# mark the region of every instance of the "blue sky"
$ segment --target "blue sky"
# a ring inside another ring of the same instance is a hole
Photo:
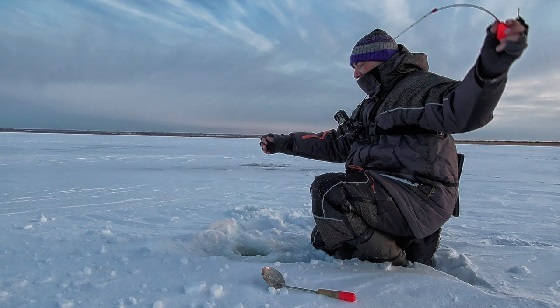
[[[364,96],[354,81],[348,60],[351,49],[357,40],[378,26],[394,36],[435,6],[433,1],[388,0],[384,1],[297,1],[293,0],[227,1],[130,1],[118,0],[46,1],[2,0],[0,6],[0,127],[125,130],[155,130],[201,132],[248,133],[319,131],[336,127],[332,115],[341,108],[351,112]],[[471,1],[488,9],[501,18],[515,17],[518,6],[531,27],[528,50],[510,71],[507,89],[496,111],[494,120],[485,128],[456,138],[560,140],[560,59],[560,24],[556,16],[560,10],[560,1],[511,1]],[[427,19],[397,40],[413,52],[427,52],[431,71],[460,80],[474,63],[483,40],[485,27],[492,22],[491,17],[477,10],[460,8],[438,12]]]

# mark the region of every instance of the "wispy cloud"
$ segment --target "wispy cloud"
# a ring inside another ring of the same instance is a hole
[[[143,18],[152,22],[160,24],[167,27],[184,31],[190,32],[188,28],[185,27],[180,24],[165,18],[159,16],[154,14],[148,13],[139,9],[122,3],[118,1],[110,0],[98,0],[98,2],[119,10],[128,14],[141,18]]]
[[[228,3],[230,8],[231,8],[237,13],[243,16],[246,16],[247,14],[246,10],[235,0],[228,0],[227,3]]]
[[[301,72],[318,72],[322,71],[319,66],[313,67],[308,62],[300,61],[293,61],[289,62],[285,62],[280,64],[268,66],[267,70],[280,73],[289,75]]]
[[[168,0],[168,2],[183,13],[199,20],[217,29],[233,38],[238,39],[250,45],[258,50],[258,51],[265,52],[272,50],[275,44],[273,41],[262,35],[254,31],[244,24],[239,20],[235,20],[227,24],[222,22],[215,17],[208,11],[202,8],[181,0]]]
[[[270,14],[281,24],[286,27],[290,27],[290,22],[288,18],[284,13],[276,4],[277,1],[267,0],[262,0],[260,1],[256,1],[255,4],[259,6],[269,13]]]
[[[374,17],[380,19],[381,23],[386,25],[389,27],[401,28],[408,25],[414,21],[410,14],[410,9],[409,2],[405,0],[386,0],[380,1],[358,0],[353,1],[347,1],[345,5],[355,11],[362,12]]]
[[[275,44],[274,42],[262,35],[255,32],[240,21],[236,21],[233,23],[234,29],[227,33],[232,36],[238,38],[242,40],[248,44],[254,47],[259,51],[266,52],[270,51],[274,48]]]

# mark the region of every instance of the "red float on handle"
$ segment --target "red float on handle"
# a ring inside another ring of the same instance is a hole
[[[499,22],[497,25],[497,27],[496,36],[498,40],[502,40],[503,39],[507,36],[505,32],[508,27],[504,22]]]

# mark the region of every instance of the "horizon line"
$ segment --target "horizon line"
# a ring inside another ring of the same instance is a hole
[[[122,131],[88,130],[60,129],[17,128],[0,128],[0,133],[8,133],[12,132],[19,133],[42,133],[65,134],[79,134],[102,135],[123,135],[156,136],[181,137],[202,137],[225,138],[258,138],[263,135],[257,134],[229,133],[214,133],[192,132],[171,132],[149,131]],[[458,144],[475,144],[498,145],[519,145],[542,146],[560,146],[560,141],[525,140],[460,140],[454,140]]]

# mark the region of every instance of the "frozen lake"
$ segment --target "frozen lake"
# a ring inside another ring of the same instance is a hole
[[[342,262],[313,249],[308,241],[312,225],[309,187],[315,176],[328,172],[341,172],[345,166],[282,155],[263,155],[256,139],[237,139],[0,133],[0,307],[341,307],[349,304],[307,293],[269,290],[260,275],[261,266],[274,265],[285,275],[288,283],[302,287],[340,289],[357,292],[358,302],[351,307],[448,307],[560,307],[560,147],[458,145],[466,158],[461,184],[461,215],[445,224],[435,270],[419,264],[408,268],[350,260]]]

